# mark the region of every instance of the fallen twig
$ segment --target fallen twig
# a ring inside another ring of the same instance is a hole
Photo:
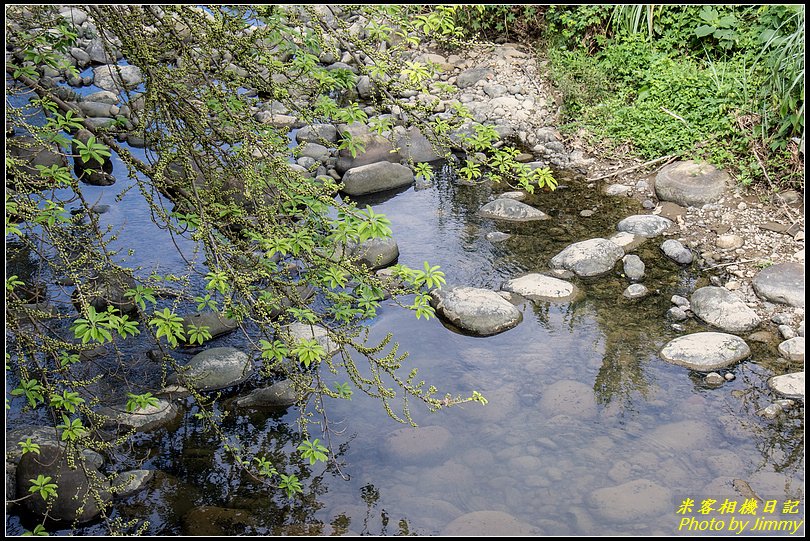
[[[682,117],[667,109],[662,106],[661,105],[660,109],[667,114],[680,121],[686,126],[688,126],[688,122]]]
[[[667,165],[678,156],[668,155],[652,160],[624,169],[599,177],[587,179],[589,181],[598,181],[618,175],[630,172],[665,161],[667,162],[660,167]]]
[[[714,265],[710,267],[705,268],[704,270],[709,270],[713,269],[732,265],[737,264],[741,264],[761,261],[766,258],[753,258],[755,259],[742,260],[725,263]]]

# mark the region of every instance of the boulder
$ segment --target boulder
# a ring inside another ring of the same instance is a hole
[[[441,531],[441,536],[458,536],[472,538],[478,538],[484,536],[526,536],[539,535],[537,529],[530,525],[505,512],[492,510],[486,510],[467,513],[453,520]]]
[[[645,274],[646,267],[643,261],[636,255],[626,255],[622,258],[624,273],[628,280],[635,282],[642,280]]]
[[[786,397],[791,398],[804,399],[805,395],[805,382],[804,371],[772,377],[768,381],[768,386],[775,392]]]
[[[443,457],[449,457],[448,453],[452,452],[452,445],[453,438],[450,432],[443,426],[426,426],[401,428],[394,431],[385,438],[384,447],[386,454],[399,462],[411,463],[416,462],[423,466],[425,461],[439,460]]]
[[[400,188],[411,185],[414,181],[414,175],[410,168],[397,163],[385,161],[354,167],[344,174],[342,180],[344,184],[343,191],[349,195],[356,196]]]
[[[94,84],[102,89],[110,91],[116,91],[124,89],[133,89],[143,82],[143,75],[141,70],[137,66],[127,65],[120,66],[109,64],[104,64],[93,69],[94,77]]]
[[[779,344],[778,349],[779,352],[782,357],[789,360],[799,362],[804,362],[805,354],[805,341],[804,337],[797,336],[784,341]]]
[[[750,356],[751,352],[749,347],[742,338],[730,334],[714,332],[700,332],[679,337],[672,340],[663,347],[660,353],[661,358],[668,362],[694,370],[704,372],[725,368]]]
[[[551,268],[570,270],[579,276],[588,277],[601,275],[611,271],[614,267],[616,262],[624,256],[624,250],[612,242],[602,238],[596,238],[571,244],[552,258],[549,264]]]
[[[550,219],[548,215],[537,209],[514,199],[508,198],[500,198],[486,204],[479,209],[478,214],[483,217],[508,221],[521,222]]]
[[[707,286],[697,290],[692,294],[690,305],[692,312],[702,320],[709,324],[728,332],[741,333],[751,331],[761,323],[759,316],[741,300],[727,289],[714,286]]]
[[[698,163],[690,160],[676,162],[664,167],[656,176],[655,189],[657,197],[663,201],[671,201],[684,206],[699,206],[719,200],[723,195],[730,178],[727,172],[718,169],[707,163]]]
[[[522,321],[522,314],[517,308],[494,291],[470,287],[451,287],[431,290],[431,304],[435,309],[437,314],[457,327],[476,335],[485,336],[494,335],[512,328]]]
[[[213,312],[203,312],[189,315],[183,316],[183,326],[187,339],[189,335],[189,329],[191,325],[207,327],[212,339],[232,331],[238,328],[238,323],[234,320]]]
[[[186,386],[193,385],[198,391],[209,391],[223,389],[242,383],[252,376],[254,369],[249,357],[244,353],[233,347],[220,347],[208,349],[194,356],[184,368],[182,381]],[[181,383],[181,379],[176,373],[167,378],[170,384]]]
[[[673,225],[672,221],[666,218],[660,216],[649,214],[628,216],[617,224],[617,230],[623,232],[631,233],[642,237],[649,238],[659,236]]]
[[[620,485],[598,489],[591,494],[590,500],[595,509],[597,515],[610,522],[626,522],[658,516],[672,510],[673,503],[673,495],[670,490],[646,479],[638,479]]]
[[[668,239],[661,244],[661,249],[668,258],[682,265],[689,265],[693,260],[693,256],[692,252],[678,241],[673,239]]]
[[[235,403],[237,407],[248,408],[285,408],[294,405],[298,399],[295,389],[291,381],[285,379],[269,386],[255,389],[248,394],[237,399]]]
[[[762,270],[754,277],[752,285],[758,296],[769,301],[799,307],[805,307],[805,290],[804,267],[802,263],[789,262],[773,265]]]
[[[510,280],[502,285],[503,290],[516,293],[532,300],[547,301],[567,302],[575,300],[582,296],[581,291],[574,285],[567,281],[537,273],[532,273],[521,277]]]

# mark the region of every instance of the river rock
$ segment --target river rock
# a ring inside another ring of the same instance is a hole
[[[298,130],[295,135],[296,140],[299,144],[307,142],[323,144],[321,142],[333,143],[337,141],[337,130],[335,126],[331,124],[322,123],[305,126]]]
[[[537,529],[511,515],[501,511],[485,510],[468,513],[453,520],[441,531],[441,536],[452,536],[473,537],[477,538],[483,536],[524,536],[539,535]]]
[[[104,64],[93,69],[94,77],[94,84],[102,89],[110,91],[117,91],[123,88],[130,89],[135,88],[143,82],[143,76],[141,70],[136,66],[129,65],[119,66],[108,64]]]
[[[486,336],[497,334],[512,328],[522,321],[522,314],[517,308],[494,291],[463,286],[438,289],[431,290],[431,304],[435,309],[438,315],[458,327],[475,335]]]
[[[98,413],[105,416],[104,426],[111,427],[117,426],[124,430],[134,429],[140,432],[148,432],[170,424],[179,417],[181,411],[169,401],[158,397],[156,404],[140,408],[130,412],[126,411],[126,404],[122,403],[112,407],[103,407],[99,409]]]
[[[139,469],[122,472],[115,480],[112,485],[113,490],[117,498],[125,498],[133,495],[143,490],[154,477],[154,470]]]
[[[805,373],[802,371],[773,377],[768,380],[768,385],[773,391],[789,398],[804,399],[805,393]]]
[[[580,419],[586,419],[594,417],[597,412],[597,408],[593,388],[581,382],[570,380],[560,380],[541,390],[541,395],[538,406],[541,413],[547,417],[554,417],[561,414]]]
[[[245,396],[236,399],[236,407],[253,408],[259,408],[263,407],[272,408],[285,408],[295,404],[298,398],[294,387],[291,381],[285,379],[269,386],[255,389]]]
[[[635,282],[640,281],[644,278],[646,268],[644,262],[636,255],[626,255],[622,258],[624,273],[629,280]]]
[[[802,263],[789,262],[774,265],[766,268],[759,272],[753,280],[753,287],[758,296],[768,301],[800,307],[805,307],[805,290],[804,267]]]
[[[624,250],[612,242],[602,238],[596,238],[571,244],[552,258],[549,264],[551,268],[569,270],[580,276],[589,277],[604,274],[612,270],[616,262],[624,256]]]
[[[693,260],[693,256],[692,252],[678,241],[673,239],[668,239],[661,244],[661,249],[667,257],[676,262],[683,265],[690,264]]]
[[[630,285],[625,289],[623,293],[623,297],[631,300],[638,299],[646,297],[649,293],[648,288],[642,284],[635,283]]]
[[[346,171],[342,179],[344,186],[343,191],[350,195],[357,196],[389,190],[411,185],[414,181],[414,175],[410,168],[397,163],[393,163],[386,161],[382,161],[375,163],[354,167]]]
[[[22,425],[6,433],[6,462],[16,465],[23,455],[21,446],[19,446],[19,442],[23,442],[30,438],[32,442],[44,446],[57,446],[61,444],[60,436],[57,431],[53,426],[32,425]],[[82,454],[86,463],[99,470],[104,464],[104,457],[97,452],[90,449],[82,449]]]
[[[422,132],[416,127],[406,128],[399,126],[394,128],[396,146],[400,155],[409,162],[417,163],[438,161],[441,157],[437,153],[432,144]]]
[[[306,157],[310,158],[316,162],[325,162],[330,156],[330,152],[328,148],[318,143],[308,142],[299,146],[300,157]]]
[[[486,204],[479,209],[478,215],[487,218],[518,222],[522,222],[538,220],[546,220],[550,217],[543,212],[522,202],[509,198],[500,198]]]
[[[719,235],[716,240],[716,244],[717,248],[725,250],[730,250],[742,247],[744,243],[744,240],[741,236],[732,234],[726,234],[722,235]]]
[[[484,67],[476,67],[464,70],[456,77],[456,86],[461,89],[467,88],[473,86],[480,81],[494,77],[494,73],[491,69]]]
[[[735,295],[726,289],[714,286],[707,286],[697,290],[692,294],[690,305],[692,312],[698,317],[707,323],[728,332],[741,333],[750,331],[759,325],[761,321],[758,315]]]
[[[672,511],[673,501],[673,496],[669,489],[663,487],[647,479],[638,479],[616,486],[603,488],[595,491],[590,495],[590,501],[598,515],[611,522],[624,522],[654,517]]]
[[[694,370],[706,372],[727,367],[750,356],[750,349],[744,340],[734,335],[715,332],[700,332],[679,337],[672,340],[664,346],[660,353],[661,358],[671,363]]]
[[[85,116],[90,117],[112,117],[111,110],[112,105],[105,103],[86,100],[78,103],[78,107]]]
[[[507,240],[513,236],[511,234],[498,231],[494,231],[486,234],[485,238],[490,242],[495,243],[503,242]]]
[[[92,520],[102,512],[96,500],[95,495],[105,504],[110,502],[109,483],[104,475],[91,465],[76,464],[75,469],[71,469],[65,446],[49,446],[40,447],[40,454],[28,453],[22,457],[16,471],[17,498],[24,498],[23,503],[28,510],[39,516],[47,516],[52,519],[71,522],[75,521],[82,523]],[[50,477],[58,486],[56,497],[46,502],[39,494],[30,495],[28,490],[31,485],[30,479],[37,479],[39,475]],[[96,487],[92,492],[90,487]]]
[[[339,345],[329,338],[327,329],[321,326],[299,322],[295,322],[285,327],[286,330],[294,341],[309,340],[316,340],[327,355],[331,355],[335,353],[339,350]]]
[[[784,341],[779,344],[778,349],[779,352],[782,357],[791,361],[804,362],[805,354],[805,341],[804,337],[795,337]]]
[[[112,105],[117,105],[120,101],[118,94],[106,90],[102,90],[87,95],[83,97],[83,102],[94,102],[107,104]]]
[[[106,311],[108,306],[116,307],[122,314],[137,314],[137,306],[133,299],[124,295],[128,290],[135,287],[134,279],[128,274],[116,269],[102,269],[98,275],[88,280],[83,289],[87,302],[98,312]],[[73,301],[77,310],[81,310],[78,293],[74,292]]]
[[[335,168],[341,174],[358,167],[381,162],[390,162],[399,164],[401,157],[399,153],[395,151],[393,144],[388,139],[370,131],[366,125],[357,122],[347,125],[340,125],[338,132],[347,133],[352,136],[353,140],[362,145],[364,150],[356,152],[354,157],[349,149],[340,150]]]
[[[660,216],[649,214],[644,214],[640,215],[635,215],[626,217],[617,224],[617,230],[630,233],[647,238],[651,238],[660,235],[672,226],[673,222],[666,218]]]
[[[422,426],[418,427],[407,427],[396,430],[387,436],[384,443],[384,450],[386,454],[396,461],[411,463],[416,462],[421,465],[426,461],[440,460],[448,457],[451,451],[452,435],[446,428],[439,426]]]
[[[254,369],[249,357],[244,353],[233,347],[220,347],[208,349],[194,356],[184,368],[183,375],[183,383],[187,385],[193,385],[198,391],[209,391],[223,389],[242,383],[252,376]],[[168,378],[168,383],[181,383],[180,379],[176,373]]]
[[[11,157],[18,158],[22,163],[20,169],[26,174],[31,176],[36,183],[51,184],[52,180],[41,175],[37,166],[49,168],[55,165],[59,167],[67,167],[68,163],[64,155],[59,152],[59,147],[54,144],[44,144],[31,137],[25,136],[15,136],[6,140],[7,152]]]
[[[353,243],[349,243],[348,249],[351,256],[357,258],[359,262],[366,265],[369,269],[374,270],[383,268],[394,264],[399,256],[399,252],[397,243],[392,237],[386,238],[372,238],[358,244]]]
[[[499,194],[498,199],[511,199],[519,201],[523,201],[526,197],[526,193],[522,191],[510,191]]]
[[[238,323],[234,320],[213,312],[203,312],[189,315],[183,316],[183,325],[186,336],[188,338],[191,325],[207,327],[212,339],[232,331],[238,328]]]
[[[663,201],[671,201],[684,206],[699,206],[716,201],[721,198],[730,179],[729,174],[707,163],[697,163],[690,160],[676,162],[665,167],[657,174],[655,184],[656,196]]]
[[[631,191],[632,187],[620,184],[613,184],[608,186],[605,190],[605,194],[611,196],[615,196],[624,195]]]
[[[705,422],[698,420],[685,420],[662,425],[650,432],[647,438],[653,443],[656,448],[664,448],[670,451],[682,452],[692,449],[706,449],[711,448],[712,434],[712,428]]]
[[[647,239],[644,237],[627,232],[618,232],[611,236],[608,240],[621,247],[625,253],[629,253],[639,246],[644,243]]]
[[[541,274],[533,273],[521,277],[510,280],[503,284],[502,289],[511,292],[516,293],[532,300],[568,302],[576,299],[581,296],[580,290],[574,285],[569,282]]]

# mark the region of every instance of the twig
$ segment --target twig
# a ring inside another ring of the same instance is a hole
[[[725,263],[714,265],[710,267],[705,268],[704,270],[709,270],[713,269],[732,265],[737,264],[741,264],[755,262],[764,260],[764,258],[753,258],[755,259],[742,260]]]
[[[752,151],[761,169],[766,180],[771,188],[772,191],[776,191],[777,189],[773,183],[758,153],[756,148],[752,148]],[[789,213],[789,208],[785,202],[777,197],[778,204],[779,202],[780,209],[791,222],[795,223],[797,220]]]
[[[662,167],[668,164],[678,157],[670,154],[650,161],[621,170],[599,177],[587,179],[589,182],[601,180],[622,174],[630,172],[665,161],[667,162],[660,167]]]
[[[688,122],[682,117],[670,111],[662,106],[661,105],[660,109],[667,114],[680,121],[686,126],[688,126]]]

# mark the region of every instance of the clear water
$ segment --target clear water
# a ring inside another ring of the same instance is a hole
[[[418,366],[421,378],[452,394],[482,391],[489,405],[470,404],[431,415],[414,403],[410,410],[429,441],[438,432],[450,434],[449,441],[430,453],[393,452],[386,442],[402,426],[389,419],[377,401],[356,391],[351,401],[330,400],[328,414],[341,467],[293,467],[304,485],[304,497],[292,501],[268,491],[238,471],[189,412],[179,427],[138,436],[134,457],[120,457],[128,466],[160,470],[150,488],[116,505],[115,516],[148,520],[151,535],[281,533],[438,534],[461,515],[478,511],[501,511],[544,535],[674,534],[682,517],[674,512],[685,497],[699,501],[715,494],[743,499],[728,483],[735,478],[746,480],[763,499],[804,499],[803,406],[778,422],[762,420],[753,413],[773,400],[764,382],[776,369],[774,349],[755,345],[753,358],[731,369],[737,379],[718,388],[707,388],[699,375],[661,361],[655,353],[676,335],[664,318],[672,294],[687,294],[704,279],[665,260],[652,240],[637,251],[648,266],[645,282],[654,295],[632,304],[620,296],[627,283],[618,273],[578,283],[589,295],[577,304],[521,303],[524,319],[515,329],[487,338],[465,336],[435,320],[417,321],[412,314],[389,303],[370,324],[372,340],[392,331],[409,357],[405,370]],[[460,186],[443,176],[434,187],[361,199],[392,220],[403,263],[441,265],[449,283],[497,289],[502,282],[524,272],[547,270],[548,260],[569,242],[613,234],[617,220],[639,210],[628,200],[602,197],[574,177],[562,179],[567,188],[531,200],[554,219],[529,225],[509,225],[477,217],[475,211],[491,197],[493,188]],[[110,187],[83,187],[87,199],[112,205],[101,221],[118,227],[120,246],[135,250],[128,262],[150,270],[182,273],[186,267],[166,233],[151,223],[143,197],[134,189],[122,194],[126,179]],[[284,464],[295,448],[297,410],[280,413],[232,413],[222,427],[250,451],[266,453]],[[618,498],[607,512],[598,505],[599,490],[644,479],[666,489],[670,504],[647,511]],[[6,524],[12,535],[36,523],[12,514]],[[493,230],[509,231],[514,237],[494,245],[483,237]],[[210,346],[241,345],[239,333],[211,341]],[[79,531],[84,534],[102,533],[103,526],[90,524]],[[585,207],[597,210],[591,219],[577,215]],[[689,322],[686,332],[705,330],[699,323]],[[567,397],[550,404],[562,386]],[[187,242],[180,245],[188,255],[194,248]]]

